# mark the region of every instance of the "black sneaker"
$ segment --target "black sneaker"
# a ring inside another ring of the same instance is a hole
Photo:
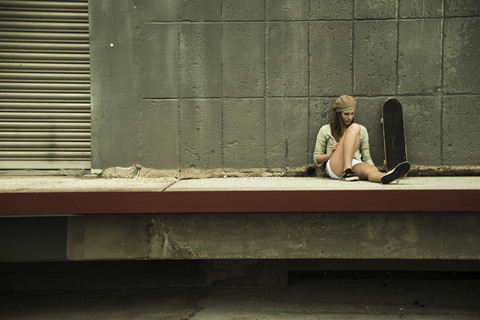
[[[343,181],[358,181],[359,179],[359,177],[353,173],[352,169],[348,168],[343,173],[343,175],[341,179]]]
[[[406,176],[410,169],[411,165],[407,162],[403,162],[399,164],[394,168],[394,169],[386,173],[381,179],[382,184],[388,184],[395,180],[398,180]]]

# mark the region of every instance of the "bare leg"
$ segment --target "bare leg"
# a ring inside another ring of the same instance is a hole
[[[344,171],[352,166],[352,162],[355,153],[358,148],[360,140],[360,126],[354,123],[346,130],[330,160],[330,167],[335,174],[339,177],[342,177]],[[373,182],[380,182],[386,184],[404,177],[410,169],[410,165],[407,161],[398,165],[395,169],[386,174],[381,172],[374,166],[367,163],[360,163],[356,165],[352,169],[359,179],[366,180]]]
[[[367,163],[360,163],[356,165],[355,165],[353,169],[354,173],[362,180],[367,180],[371,182],[381,182],[381,179],[385,174],[381,172],[374,166]]]
[[[341,177],[343,172],[348,168],[351,168],[352,162],[355,152],[358,148],[359,143],[360,139],[360,127],[358,124],[354,123],[346,130],[330,160],[330,166],[332,170],[337,176]]]

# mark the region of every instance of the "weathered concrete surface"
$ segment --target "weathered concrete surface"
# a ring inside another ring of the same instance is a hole
[[[468,127],[466,134],[460,134],[457,129],[470,123],[475,122],[479,114],[477,109],[463,108],[463,106],[478,106],[480,103],[480,96],[465,95],[461,95],[456,97],[444,97],[444,107],[443,124],[444,130],[448,133],[444,135],[443,148],[443,155],[444,163],[450,164],[454,163],[461,164],[471,163],[472,159],[480,157],[480,149],[476,144],[471,142],[471,137],[480,136],[480,129],[478,126]],[[463,146],[461,154],[457,152],[459,146]]]
[[[279,0],[277,1],[266,1],[266,5],[265,9],[267,14],[267,20],[307,20],[308,16],[309,8],[309,2],[304,0],[300,1]]]
[[[135,146],[134,121],[137,110],[132,107],[135,103],[134,97],[135,83],[131,76],[136,65],[133,58],[135,54],[132,47],[132,30],[133,8],[129,5],[129,1],[118,1],[114,6],[107,8],[101,2],[90,1],[89,6],[89,15],[91,64],[91,100],[92,110],[91,114],[92,128],[92,168],[100,167],[105,168],[115,166],[128,166],[135,162]],[[104,21],[108,21],[108,25],[104,25]],[[103,18],[95,19],[96,15]]]
[[[223,21],[265,21],[265,6],[264,2],[255,0],[223,0],[222,5],[223,17]]]
[[[221,166],[223,157],[222,134],[223,130],[222,125],[222,113],[223,105],[221,100],[207,99],[193,99],[189,100],[182,100],[180,104],[180,116],[183,120],[180,125],[180,161],[188,168],[201,167],[207,169],[213,169]]]
[[[48,232],[59,237],[56,241],[56,259],[84,260],[159,259],[267,259],[297,258],[388,259],[480,259],[480,216],[476,213],[463,214],[449,213],[410,213],[406,214],[358,213],[340,214],[322,213],[308,214],[300,213],[278,214],[203,214],[192,214],[71,216],[57,228],[55,223]],[[344,190],[348,195],[348,190],[384,190],[467,189],[480,189],[480,176],[462,177],[411,177],[401,180],[398,184],[384,185],[366,182],[347,183],[322,177],[263,177],[192,179],[180,180],[176,178],[86,179],[71,177],[56,177],[0,176],[0,192],[150,191],[169,192],[221,190]],[[19,257],[25,260],[32,260],[28,241],[35,241],[33,234],[24,239],[24,252],[3,257],[9,261],[15,261]],[[20,222],[15,224],[19,235],[26,233]],[[5,232],[3,244],[10,245],[9,236]],[[37,235],[48,231],[39,229]],[[12,229],[9,234],[17,233]],[[62,250],[67,253],[58,254]]]
[[[396,94],[397,86],[397,71],[396,73],[397,45],[397,21],[382,20],[382,21],[367,20],[365,21],[356,21],[354,28],[354,42],[355,52],[353,61],[354,67],[354,88],[353,93],[356,95],[380,96],[385,95],[390,96]]]
[[[121,190],[130,191],[134,190],[139,191],[161,191],[179,180],[172,178],[140,179],[123,178],[115,179],[87,179],[68,177],[18,177],[12,178],[4,177],[0,177],[0,192],[42,192],[55,191],[59,192],[92,191],[106,191]]]
[[[254,1],[250,0],[154,1],[106,0],[101,2],[91,1],[89,7],[92,104],[92,168],[99,169],[136,164],[157,169],[239,169],[301,166],[310,165],[318,128],[332,119],[331,106],[338,94],[354,94],[358,100],[357,120],[369,129],[373,160],[378,166],[383,163],[383,145],[380,121],[382,104],[390,95],[398,98],[404,105],[409,156],[413,164],[425,166],[480,165],[480,148],[470,140],[476,133],[475,124],[479,122],[478,101],[480,93],[479,35],[480,1],[394,0],[388,1],[278,0]]]
[[[322,0],[310,0],[310,16],[311,20],[322,19],[327,19],[325,20],[334,19],[351,19],[353,14],[353,8],[352,4],[348,1]]]
[[[430,19],[420,19],[416,20],[407,20],[399,22],[398,75],[398,87],[399,93],[406,94],[412,93],[421,94],[421,93],[428,94],[438,93],[441,89],[442,83],[442,21],[438,19],[434,20]],[[407,106],[413,106],[411,102],[413,99],[408,102],[404,99],[401,101]],[[420,108],[413,108],[405,113],[413,115],[414,111]],[[410,145],[418,145],[418,143],[407,139]],[[428,131],[423,128],[422,133]],[[439,110],[435,110],[435,115]],[[420,153],[414,152],[414,154],[422,154]]]
[[[250,22],[252,23],[230,23],[223,25],[222,32],[222,51],[223,73],[224,97],[263,97],[265,93],[265,27],[264,23]]]
[[[397,9],[398,1],[394,1],[372,0],[374,1],[362,2],[354,2],[355,18],[360,19],[368,19],[391,18],[395,18]]]
[[[222,68],[222,26],[217,23],[204,23],[202,24],[182,24],[178,31],[180,35],[179,44],[183,53],[179,59],[180,77],[181,81],[179,91],[180,96],[185,97],[199,98],[204,97],[223,97]],[[172,80],[167,76],[159,74],[160,77],[171,82]],[[172,68],[176,69],[177,65],[173,64]],[[146,53],[150,54],[151,50]]]
[[[444,59],[444,84],[446,92],[451,93],[458,93],[479,94],[480,82],[479,77],[466,78],[461,74],[478,74],[480,71],[480,65],[478,62],[480,59],[480,52],[477,44],[480,42],[480,35],[474,31],[480,29],[480,17],[468,17],[466,18],[450,18],[445,20],[445,49],[446,55]]]
[[[308,68],[309,64],[309,23],[302,21],[300,22],[273,22],[267,23],[266,38],[266,54],[269,58],[266,71],[267,81],[267,93],[270,96],[283,97],[295,97],[299,96],[304,97],[308,96],[309,88],[309,72]],[[298,112],[304,115],[309,114],[304,110],[298,110]]]
[[[233,168],[256,167],[265,165],[265,156],[264,152],[266,143],[265,130],[266,125],[264,120],[266,111],[263,107],[264,99],[257,98],[249,99],[232,99],[224,100],[223,113],[223,162],[228,167]]]
[[[310,33],[311,59],[310,64],[311,94],[315,96],[332,95],[340,95],[352,92],[352,78],[353,74],[352,65],[352,23],[349,21],[312,21],[310,25]],[[322,119],[317,124],[322,124],[327,123],[326,119]],[[324,108],[331,102],[329,101],[319,108]]]
[[[137,92],[130,90],[132,95],[138,95],[144,98],[154,98],[158,97],[173,98],[178,97],[178,57],[177,53],[179,49],[178,32],[178,26],[173,24],[143,24],[134,39],[132,33],[128,34],[130,38],[123,40],[134,48],[139,59],[135,61],[138,72],[144,75],[138,79],[138,87]],[[135,47],[131,41],[135,40]]]
[[[267,120],[266,127],[266,146],[270,151],[266,156],[267,168],[280,168],[286,165],[286,167],[297,168],[309,162],[307,138],[308,134],[308,99],[304,98],[292,98],[286,99],[268,98],[266,109]]]
[[[480,217],[476,214],[349,214],[207,214],[132,216],[77,216],[69,218],[67,245],[67,257],[71,260],[132,259],[281,259],[289,258],[360,259],[480,259]]]
[[[405,97],[403,100],[404,113],[404,118],[406,126],[406,139],[410,142],[407,146],[408,160],[419,165],[424,165],[439,166],[444,162],[446,157],[445,152],[445,148],[442,149],[442,142],[436,138],[440,135],[442,130],[442,102],[440,97],[436,96],[415,96],[413,97]],[[445,135],[450,135],[455,133],[449,132]],[[464,117],[459,112],[458,117]],[[444,125],[447,120],[443,120]]]
[[[89,179],[85,178],[62,176],[39,176],[35,177],[29,176],[0,176],[0,192],[38,192],[61,191],[65,192],[86,191],[183,191],[194,190],[198,191],[245,190],[380,190],[417,189],[421,190],[430,189],[480,189],[480,176],[422,177],[408,177],[397,183],[385,185],[363,181],[352,183],[347,183],[324,177],[284,177],[272,175],[263,177],[258,177],[256,172],[221,171],[213,172],[211,178],[195,179],[180,179],[174,176],[159,178],[148,178],[149,172],[144,172],[148,177],[106,179],[98,178]]]
[[[181,180],[169,186],[168,191],[205,190],[346,190],[388,190],[411,189],[426,190],[431,189],[435,190],[442,189],[480,189],[480,177],[408,177],[397,183],[385,185],[363,181],[357,181],[356,183],[345,185],[344,182],[321,177],[317,178],[307,177],[282,177],[284,178],[272,177],[257,178],[251,177],[243,178],[219,178],[203,179]]]
[[[442,1],[432,0],[403,0],[399,2],[399,14],[400,18],[409,18],[432,17],[442,17],[443,11],[443,5]],[[450,3],[455,3],[455,1],[447,1],[447,6],[449,2]]]

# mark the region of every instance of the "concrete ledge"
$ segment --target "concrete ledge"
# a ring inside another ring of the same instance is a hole
[[[72,192],[10,193],[0,194],[0,215],[12,216],[19,215],[76,215],[99,214],[150,214],[173,213],[295,213],[304,212],[308,213],[365,212],[373,213],[380,212],[386,213],[395,212],[431,212],[435,213],[448,212],[458,213],[465,212],[480,212],[480,189],[475,190],[321,190],[267,191],[178,191],[156,192],[121,191],[99,192]]]
[[[74,215],[97,214],[153,214],[176,213],[294,213],[305,212],[309,213],[364,212],[480,212],[480,177],[419,177],[403,179],[397,184],[384,185],[360,181],[352,183],[337,181],[326,178],[273,177],[265,178],[220,178],[187,180],[163,179],[85,179],[62,177],[0,177],[0,215],[6,216],[27,215]]]
[[[480,177],[446,177],[442,178],[407,178],[396,184],[386,186],[365,182],[348,183],[324,178],[242,178],[183,180],[107,180],[57,179],[43,178],[35,181],[27,178],[10,181],[2,179],[0,198],[0,219],[5,232],[1,233],[0,261],[95,260],[217,259],[419,259],[480,260]]]
[[[66,176],[0,176],[0,193],[45,192],[82,192],[129,191],[233,191],[245,190],[250,191],[299,190],[419,190],[480,189],[480,176],[410,177],[403,179],[398,183],[393,183],[386,185],[362,181],[347,183],[322,177],[225,177],[194,179],[162,178],[116,178],[112,179],[72,177]]]

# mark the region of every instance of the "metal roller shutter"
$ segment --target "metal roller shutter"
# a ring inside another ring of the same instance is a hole
[[[0,1],[0,169],[49,169],[72,168],[90,168],[91,127],[90,122],[90,82],[88,4],[88,0],[70,1]]]

